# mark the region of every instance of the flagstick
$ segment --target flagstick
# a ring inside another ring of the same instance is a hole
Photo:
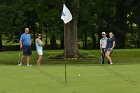
[[[67,81],[67,70],[66,72],[67,68],[67,64],[66,53],[66,24],[64,24],[64,57],[65,69],[65,84]]]
[[[61,18],[64,22],[64,54],[65,68],[65,84],[67,81],[67,72],[66,74],[67,70],[66,72],[67,68],[67,60],[66,51],[67,53],[66,49],[67,45],[66,47],[66,41],[67,43],[66,38],[66,33],[67,35],[66,30],[66,23],[70,22],[72,20],[72,16],[69,10],[65,5],[64,3],[63,5],[63,9],[62,13]]]

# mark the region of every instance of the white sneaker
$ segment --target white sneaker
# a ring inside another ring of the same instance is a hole
[[[19,64],[18,65],[18,66],[22,66],[22,63],[21,63]]]
[[[29,67],[33,65],[27,64],[28,68]]]
[[[114,64],[112,62],[109,64]]]

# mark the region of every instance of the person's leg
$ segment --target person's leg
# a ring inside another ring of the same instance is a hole
[[[23,60],[25,56],[23,54],[20,60],[19,66],[21,66],[23,64]]]
[[[27,47],[27,51],[28,49],[27,54],[27,66],[31,66],[30,63],[30,58],[32,54],[31,47]]]
[[[110,51],[107,51],[105,54],[106,59],[108,60],[111,65],[112,63],[112,61],[110,57]]]
[[[39,65],[40,58],[39,54],[38,56],[37,65]]]
[[[40,55],[38,56],[37,65],[40,65],[42,61],[42,55]]]
[[[109,56],[111,59],[111,54]],[[110,64],[109,60],[108,63],[109,64]]]
[[[31,64],[30,63],[30,56],[27,56],[27,65]]]
[[[105,54],[103,50],[102,51],[102,64],[104,64],[104,60]]]
[[[113,51],[111,51],[109,56],[110,56],[111,59],[111,55]],[[109,64],[110,64],[109,60],[108,63]]]
[[[19,66],[21,66],[23,64],[23,60],[26,54],[26,49],[23,45],[23,50],[22,48],[23,53],[20,60]]]
[[[42,62],[42,54],[40,57],[40,65]]]

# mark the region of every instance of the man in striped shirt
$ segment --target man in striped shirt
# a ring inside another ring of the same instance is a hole
[[[105,32],[104,32],[102,32],[102,38],[100,40],[100,48],[102,56],[101,57],[101,64],[104,64],[105,53],[107,42],[108,37],[107,39],[106,34]]]

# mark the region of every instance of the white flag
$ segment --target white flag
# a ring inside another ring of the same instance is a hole
[[[61,18],[64,22],[65,24],[71,21],[72,19],[72,15],[70,11],[65,5],[64,3],[63,5],[63,9],[62,13]]]

